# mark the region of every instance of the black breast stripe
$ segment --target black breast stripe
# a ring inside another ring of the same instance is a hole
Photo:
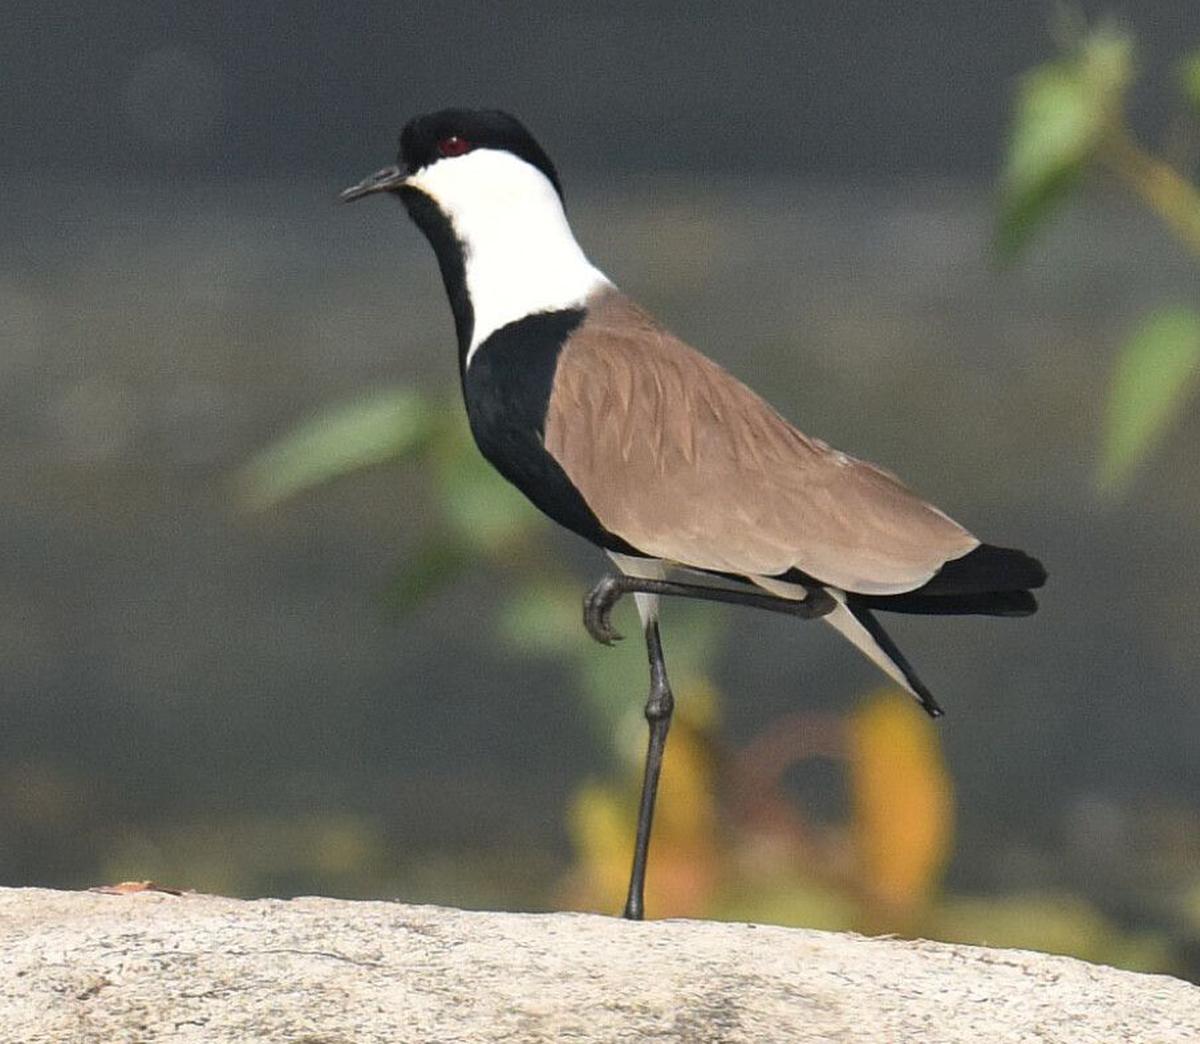
[[[534,314],[498,329],[477,348],[463,377],[463,392],[471,429],[480,451],[499,472],[550,518],[604,549],[635,555],[641,553],[603,527],[556,460],[544,448],[545,419],[562,346],[586,315],[584,308]]]

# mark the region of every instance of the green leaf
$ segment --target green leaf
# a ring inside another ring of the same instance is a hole
[[[1121,349],[1110,386],[1104,449],[1098,479],[1101,488],[1114,493],[1124,488],[1138,465],[1142,462],[1177,414],[1200,371],[1200,313],[1185,308],[1156,313],[1148,317]]]
[[[1196,116],[1200,116],[1200,47],[1186,54],[1179,62],[1176,68],[1179,87],[1186,100]]]
[[[1098,29],[1086,37],[1071,55],[1028,72],[1020,81],[1006,159],[1000,181],[1000,207],[994,247],[1003,259],[1012,258],[1073,188],[1121,108],[1124,91],[1132,75],[1132,46],[1128,37],[1111,29]]]
[[[256,453],[237,475],[244,502],[253,509],[262,509],[361,468],[404,457],[426,446],[436,430],[433,410],[424,396],[408,388],[381,390],[354,402],[327,409]]]
[[[496,557],[529,534],[544,518],[524,497],[492,468],[469,439],[465,426],[439,445],[435,457],[437,487],[441,509],[452,532],[469,547],[489,557]]]
[[[433,536],[407,556],[384,595],[386,607],[395,619],[403,619],[428,599],[438,594],[469,569],[474,560],[474,553],[460,541],[439,536]]]
[[[499,635],[512,649],[533,655],[555,656],[580,649],[587,637],[580,624],[580,593],[573,584],[561,582],[531,582],[520,587],[504,608],[499,620]]]

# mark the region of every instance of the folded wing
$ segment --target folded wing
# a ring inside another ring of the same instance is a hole
[[[667,332],[618,291],[607,289],[590,301],[587,319],[570,337],[559,358],[545,424],[545,445],[605,527],[642,553],[696,568],[750,576],[779,576],[796,569],[833,587],[866,595],[890,595],[914,590],[927,582],[948,562],[970,553],[980,542],[950,518],[906,489],[893,475],[800,433],[755,393],[710,360]]]

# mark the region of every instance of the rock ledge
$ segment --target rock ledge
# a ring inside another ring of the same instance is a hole
[[[521,915],[315,898],[247,901],[200,895],[103,895],[31,889],[0,889],[0,1041],[28,1044],[200,1041],[377,1044],[492,1041],[699,1042],[1056,1042],[1107,1044],[1200,1041],[1200,988],[1165,976],[1140,975],[1039,953],[882,939],[744,924],[672,921],[631,924],[613,918],[568,914]]]

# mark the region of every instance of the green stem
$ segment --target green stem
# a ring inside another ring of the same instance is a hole
[[[1102,160],[1148,207],[1154,211],[1173,233],[1195,253],[1200,256],[1200,190],[1168,163],[1146,152],[1122,129],[1118,129],[1108,138],[1100,154]]]

